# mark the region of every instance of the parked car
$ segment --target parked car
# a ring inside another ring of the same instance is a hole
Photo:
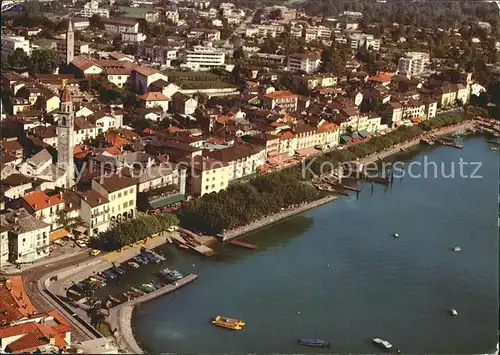
[[[76,243],[76,245],[80,246],[78,247],[84,248],[86,247],[86,243],[85,242],[81,240],[78,240],[74,243]]]
[[[90,255],[95,256],[99,255],[101,252],[100,250],[94,249],[92,251],[91,249]]]

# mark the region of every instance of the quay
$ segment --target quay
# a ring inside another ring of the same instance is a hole
[[[243,247],[249,249],[253,250],[257,249],[257,246],[252,244],[241,241],[236,239],[232,239],[230,242],[230,244],[231,244]]]
[[[196,280],[198,276],[195,274],[189,274],[175,283],[163,287],[150,293],[141,296],[112,308],[108,320],[117,342],[121,349],[125,349],[132,354],[142,354],[144,352],[135,339],[132,327],[132,318],[134,307],[145,302],[149,301],[161,296],[166,295]]]
[[[195,241],[194,239],[187,237],[185,238],[179,234],[177,235],[173,235],[172,238],[174,241],[181,245],[185,245],[186,246],[190,249],[194,250],[199,253],[206,256],[211,256],[215,255],[215,251],[207,246]]]

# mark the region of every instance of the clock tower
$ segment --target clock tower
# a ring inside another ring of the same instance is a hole
[[[58,157],[57,162],[57,167],[65,171],[65,180],[63,184],[63,188],[70,188],[74,183],[74,160],[73,156],[74,144],[74,119],[73,106],[70,92],[66,85],[66,81],[63,81],[62,86],[62,90],[60,98],[60,109],[58,114],[57,127],[56,131],[57,131],[58,140],[57,153]]]

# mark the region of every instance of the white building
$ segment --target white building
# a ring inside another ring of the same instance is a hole
[[[287,69],[290,71],[303,71],[308,74],[313,73],[317,71],[320,65],[321,61],[319,55],[313,52],[308,53],[301,53],[289,54],[287,62]]]
[[[376,39],[373,35],[369,34],[357,33],[353,33],[355,34],[350,35],[350,45],[352,49],[356,50],[360,48],[361,47],[365,47],[365,48],[370,50],[379,51],[380,49],[380,39]]]
[[[422,52],[407,52],[405,56],[400,58],[398,64],[398,73],[406,76],[411,79],[413,76],[417,76],[421,74],[425,71],[426,65],[430,62],[430,57],[428,53]]]
[[[145,41],[147,37],[145,34],[141,33],[122,33],[122,41],[124,42],[128,42],[137,43]]]
[[[31,55],[31,49],[29,40],[22,36],[8,36],[2,35],[2,46],[1,50],[2,54],[9,54],[13,53],[17,49],[22,49],[27,55]]]
[[[331,29],[325,26],[319,26],[317,27],[310,27],[306,28],[305,33],[305,38],[306,42],[309,42],[315,40],[329,40],[331,39],[332,31]]]
[[[214,68],[221,67],[225,65],[225,52],[216,49],[212,47],[194,46],[192,50],[185,51],[183,55],[183,64],[181,64],[181,67],[191,68],[189,69],[193,70],[208,70]]]
[[[267,36],[275,37],[281,33],[284,32],[285,28],[281,25],[269,24],[271,25],[256,25],[248,26],[245,31],[246,38],[247,37],[254,37],[258,36],[263,37],[269,37]]]
[[[105,32],[108,34],[115,35],[125,33],[139,33],[139,24],[136,20],[130,19],[126,19],[116,18],[114,19],[107,19],[103,20],[105,28]]]
[[[95,0],[92,0],[85,4],[84,3],[84,8],[77,14],[82,17],[89,18],[96,14],[104,18],[109,18],[109,9],[101,8],[99,8],[99,2]]]

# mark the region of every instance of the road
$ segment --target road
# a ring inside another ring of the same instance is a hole
[[[22,276],[25,289],[30,299],[37,311],[41,313],[50,311],[56,309],[40,293],[37,288],[37,281],[41,279],[46,274],[84,262],[92,257],[85,253],[70,258],[57,261],[23,271],[18,274]],[[89,338],[76,327],[74,327],[72,333],[72,339],[78,341],[86,340]],[[75,320],[67,319],[73,324]]]

